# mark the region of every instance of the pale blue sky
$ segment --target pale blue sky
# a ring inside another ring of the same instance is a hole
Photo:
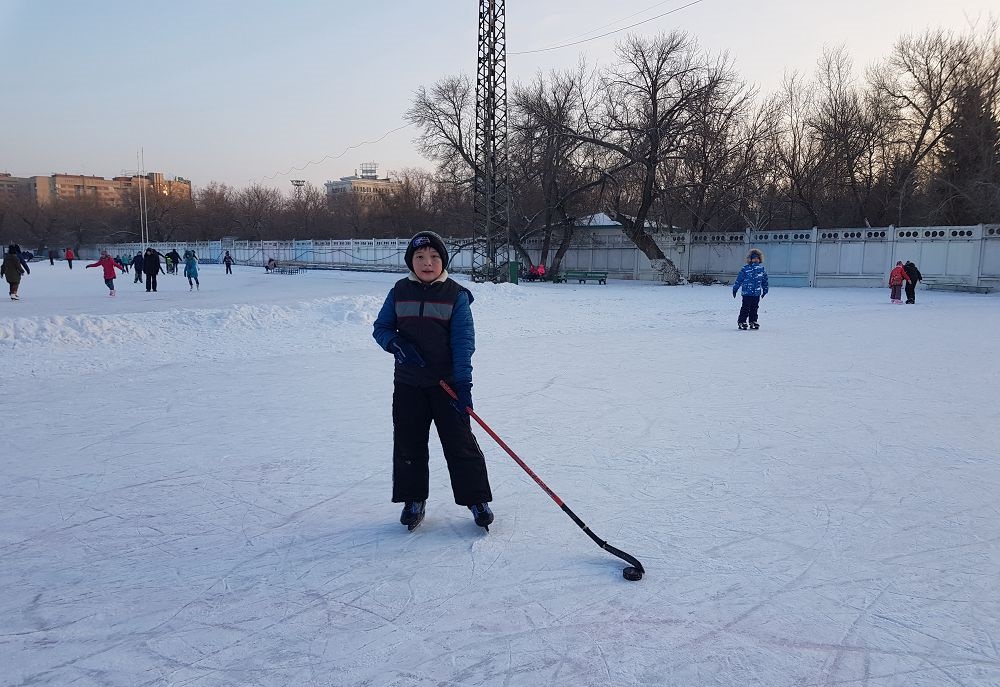
[[[342,2],[335,0],[174,0],[164,3],[111,0],[87,4],[70,0],[0,0],[0,43],[5,49],[5,68],[0,71],[0,170],[23,176],[68,172],[109,177],[136,168],[136,150],[144,147],[146,169],[190,178],[197,188],[214,180],[241,187],[257,180],[289,191],[292,177],[319,183],[352,173],[362,161],[378,161],[382,172],[409,166],[432,166],[415,152],[409,128],[331,160],[305,165],[399,127],[414,90],[449,74],[476,72],[477,0]],[[649,35],[676,28],[687,30],[712,52],[728,51],[743,75],[769,92],[778,85],[786,68],[811,70],[824,45],[845,44],[860,68],[885,54],[899,35],[933,26],[961,29],[976,19],[1000,14],[995,0],[844,0],[818,3],[807,0],[703,0],[697,4],[630,30]],[[691,0],[507,0],[508,50],[512,53],[560,44],[615,21],[598,34],[683,6]],[[566,49],[508,57],[509,82],[529,80],[538,70],[573,67],[582,53],[592,65],[608,62],[620,33]]]

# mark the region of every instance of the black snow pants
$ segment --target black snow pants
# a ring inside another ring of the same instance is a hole
[[[915,303],[915,295],[916,283],[911,281],[905,282],[905,287],[906,299],[907,303]]]
[[[157,291],[157,273],[147,273],[145,277],[146,290],[147,292],[152,291],[154,292]]]
[[[738,323],[744,323],[748,321],[754,324],[758,319],[758,310],[761,296],[748,296],[744,295],[742,298],[742,304],[738,319]]]
[[[492,498],[484,456],[466,418],[462,417],[451,404],[451,398],[439,387],[418,387],[397,383],[394,387],[392,411],[394,432],[392,502],[423,501],[429,497],[429,434],[431,422],[435,425],[448,467],[455,503],[464,506],[489,502]]]

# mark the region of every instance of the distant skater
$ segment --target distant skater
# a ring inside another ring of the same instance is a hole
[[[75,258],[75,254],[72,248],[67,247],[64,256],[67,262],[70,270],[72,268],[72,263]]]
[[[94,263],[86,265],[86,268],[95,267],[103,267],[103,273],[104,281],[109,290],[109,296],[113,298],[116,294],[114,280],[116,276],[115,269],[124,270],[124,268],[110,256],[106,250],[102,250],[100,258]]]
[[[224,255],[223,262],[225,264],[226,274],[231,276],[232,272],[232,267],[234,260],[230,254],[231,253],[227,250]]]
[[[200,283],[198,277],[198,262],[197,257],[194,251],[185,251],[185,262],[184,275],[188,278],[189,286],[189,291],[196,288],[200,291]]]
[[[142,252],[140,251],[132,258],[132,262],[135,274],[133,283],[139,283],[143,277],[143,263],[144,257]]]
[[[145,252],[142,262],[143,269],[142,270],[145,275],[146,292],[157,292],[157,275],[164,272],[159,257],[159,253],[149,246]]]
[[[732,288],[733,298],[737,297],[737,293],[742,286],[742,303],[738,318],[738,327],[742,330],[750,329],[755,330],[759,329],[758,318],[758,310],[760,301],[768,292],[768,276],[763,266],[763,254],[761,250],[754,248],[749,251],[746,260],[747,264],[740,270]]]
[[[922,280],[922,276],[916,265],[911,261],[907,261],[903,267],[909,278],[905,285],[906,300],[906,304],[915,304],[915,290],[918,282]]]
[[[902,304],[901,294],[902,290],[902,286],[904,282],[909,282],[910,278],[905,269],[902,261],[897,261],[896,265],[891,272],[889,277],[890,297],[891,304]]]
[[[25,269],[14,245],[10,245],[0,265],[0,275],[6,279],[9,285],[9,296],[12,301],[19,300],[18,290],[23,274],[25,274]]]

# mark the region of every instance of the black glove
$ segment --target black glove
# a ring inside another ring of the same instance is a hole
[[[414,345],[402,338],[396,336],[389,344],[387,350],[394,355],[397,364],[421,367],[425,367],[425,362],[419,352]]]
[[[762,298],[767,295],[768,291],[767,290],[763,290],[761,297]]]
[[[458,398],[451,402],[456,411],[468,421],[470,417],[465,408],[473,409],[472,388],[472,382],[456,382],[450,386]]]
[[[735,299],[737,296],[737,292],[735,289],[733,292],[733,298]]]

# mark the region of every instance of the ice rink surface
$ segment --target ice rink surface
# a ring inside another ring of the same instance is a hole
[[[1000,681],[1000,296],[917,291],[917,305],[889,305],[888,289],[773,289],[762,304],[760,332],[736,330],[737,303],[726,286],[666,287],[649,283],[472,285],[477,332],[475,410],[601,538],[641,559],[648,573],[640,583],[622,580],[622,562],[598,548],[484,432],[476,430],[491,473],[496,521],[486,535],[453,500],[438,442],[432,439],[431,494],[424,523],[412,534],[398,523],[399,505],[390,503],[392,358],[371,339],[371,325],[396,275],[342,272],[265,275],[261,269],[201,266],[201,291],[191,292],[182,276],[161,276],[158,294],[119,277],[117,298],[108,298],[99,270],[40,262],[22,282],[20,302],[0,301],[0,428],[0,684],[88,687],[331,686],[747,686],[984,687]]]

